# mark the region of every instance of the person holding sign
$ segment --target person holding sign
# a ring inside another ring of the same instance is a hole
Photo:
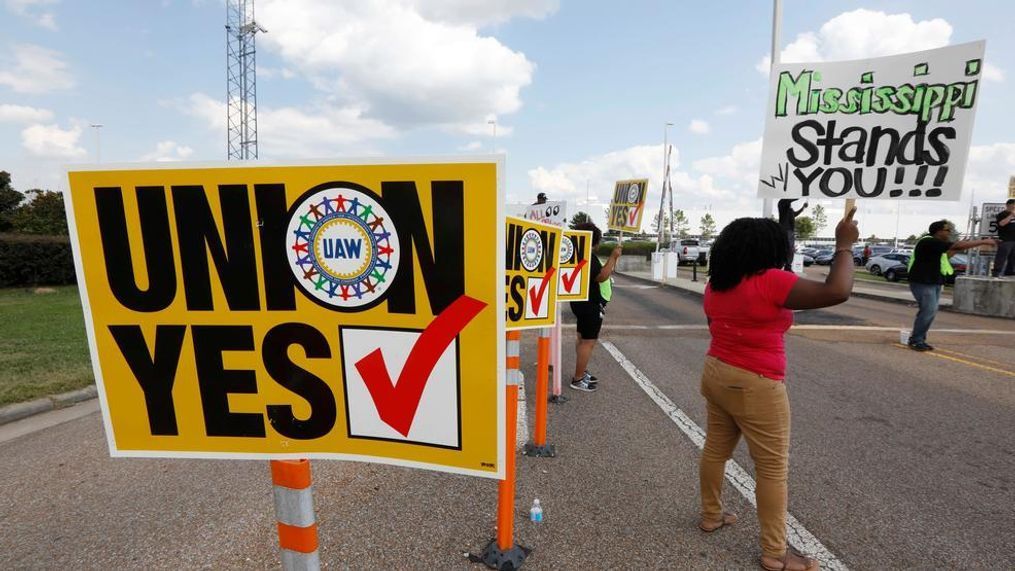
[[[786,514],[790,424],[790,409],[785,382],[786,361],[783,336],[793,323],[793,310],[829,307],[845,302],[851,296],[854,274],[852,248],[859,236],[853,209],[837,224],[835,253],[829,274],[824,282],[808,280],[782,269],[792,254],[783,228],[776,221],[760,218],[740,218],[725,227],[713,246],[708,283],[703,304],[712,338],[701,381],[701,393],[706,399],[708,419],[706,438],[700,462],[701,514],[699,528],[708,533],[738,521],[735,514],[724,512],[721,497],[725,466],[742,435],[747,441],[757,477],[756,501],[760,528],[763,567],[769,571],[818,569],[817,560],[787,549]]]
[[[1006,201],[1006,208],[995,216],[998,230],[998,236],[1001,240],[996,253],[992,275],[993,277],[1010,276],[1015,275],[1015,197]]]
[[[610,277],[622,252],[622,247],[619,243],[611,253],[607,263],[603,265],[595,253],[602,236],[601,230],[589,221],[576,226],[575,230],[592,231],[592,251],[589,276],[591,280],[588,299],[584,301],[570,303],[571,309],[577,320],[576,355],[576,364],[575,373],[570,384],[570,388],[587,392],[594,392],[597,388],[597,382],[586,369],[599,335],[605,313],[605,308],[612,296]]]
[[[938,310],[940,295],[946,276],[955,274],[948,258],[958,252],[980,246],[993,246],[998,242],[992,239],[953,241],[954,227],[948,220],[939,220],[929,225],[929,232],[918,241],[909,262],[909,275],[910,289],[919,307],[908,343],[909,348],[918,351],[934,350],[926,341],[927,334]]]
[[[780,199],[777,204],[778,210],[778,222],[785,232],[789,245],[789,260],[783,269],[791,272],[793,259],[795,252],[795,220],[808,206],[807,201],[802,205],[799,210],[794,210],[793,203],[798,199]]]

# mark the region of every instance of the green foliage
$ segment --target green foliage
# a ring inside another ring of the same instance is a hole
[[[13,226],[12,217],[19,204],[24,200],[24,195],[16,190],[10,185],[11,179],[9,173],[5,171],[0,171],[0,232],[5,232],[10,230]]]
[[[648,257],[656,250],[656,243],[651,241],[640,241],[632,240],[623,242],[623,255],[642,255]],[[606,243],[601,243],[596,250],[596,254],[603,258],[609,256],[613,249],[617,246],[617,242],[608,242]]]
[[[710,239],[716,234],[716,224],[714,218],[707,211],[702,217],[700,221],[700,237],[705,240]]]
[[[800,216],[795,219],[795,231],[797,239],[802,240],[813,238],[816,233],[816,229],[814,221],[808,216]]]
[[[819,204],[812,209],[812,218],[814,225],[816,234],[819,234],[827,225],[827,215],[824,208]]]
[[[578,225],[583,223],[592,222],[591,218],[587,212],[579,211],[571,217],[569,224],[569,229],[576,229]]]
[[[0,234],[0,287],[52,285],[74,284],[76,281],[72,252],[68,236],[56,236]]]
[[[25,234],[62,235],[68,234],[67,222],[63,197],[61,193],[46,190],[32,189],[25,193],[27,200],[14,211],[11,217],[13,224],[12,231]]]
[[[689,237],[690,233],[690,224],[686,214],[681,210],[679,209],[674,211],[673,215],[676,234],[680,239]]]

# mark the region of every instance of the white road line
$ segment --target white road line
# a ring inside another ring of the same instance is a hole
[[[790,331],[857,331],[880,332],[897,332],[903,328],[908,328],[910,324],[903,326],[872,326],[850,325],[795,325],[791,327]],[[708,326],[704,324],[645,325],[623,324],[603,325],[602,330],[672,330],[703,331],[708,330]],[[948,334],[993,335],[1015,335],[1015,330],[963,329],[933,328],[933,333]],[[563,323],[564,327],[575,328],[575,323]]]
[[[608,341],[600,341],[603,346],[642,389],[699,449],[703,448],[705,440],[705,433],[696,423],[681,410],[661,391],[614,345]],[[814,557],[821,562],[822,569],[848,571],[847,567],[833,554],[791,514],[787,513],[788,542],[801,551]],[[725,474],[727,480],[756,508],[755,489],[755,480],[734,460],[727,461]]]

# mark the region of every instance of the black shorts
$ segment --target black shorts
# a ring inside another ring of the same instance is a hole
[[[573,313],[577,319],[577,330],[581,339],[586,340],[593,340],[598,338],[602,325],[606,308],[595,302],[572,302],[570,305]]]

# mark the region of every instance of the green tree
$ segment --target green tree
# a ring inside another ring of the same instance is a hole
[[[673,213],[675,229],[676,233],[679,238],[687,238],[690,234],[690,223],[683,210],[677,209]]]
[[[27,200],[19,206],[12,216],[13,230],[18,233],[29,234],[68,235],[68,231],[64,201],[61,193],[46,190],[32,189],[25,193]]]
[[[797,239],[804,240],[812,238],[815,236],[816,232],[815,224],[811,217],[807,216],[800,216],[795,219],[795,231]]]
[[[702,217],[700,221],[700,234],[702,239],[710,239],[715,235],[716,229],[716,224],[714,218],[707,211]]]
[[[588,213],[583,211],[579,211],[571,217],[569,224],[570,229],[574,229],[580,224],[592,222],[591,218]]]
[[[869,244],[874,243],[880,240],[875,234],[871,234],[865,241]]]
[[[10,231],[13,226],[12,218],[16,210],[24,199],[24,195],[13,188],[10,183],[11,179],[10,174],[5,171],[0,171],[0,232]]]
[[[905,241],[908,243],[915,243],[919,238],[916,234],[911,234]]]
[[[815,229],[815,234],[820,234],[827,225],[827,216],[824,208],[819,204],[812,209],[811,219],[812,218]]]

